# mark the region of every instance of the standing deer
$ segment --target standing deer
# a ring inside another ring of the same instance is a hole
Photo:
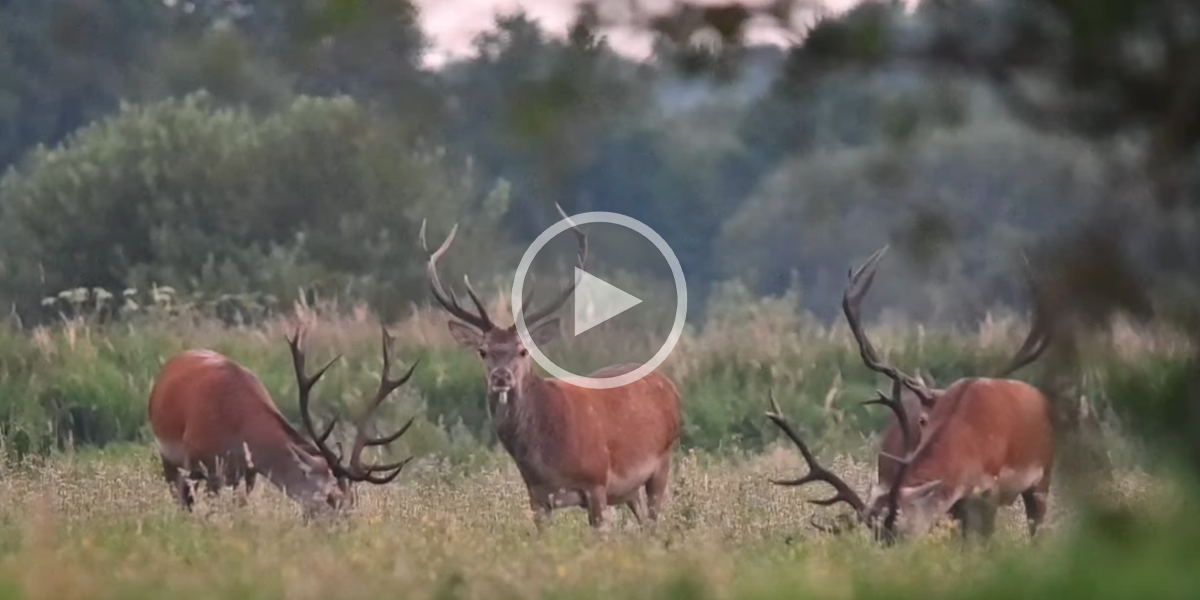
[[[656,371],[630,384],[608,389],[589,389],[562,380],[545,378],[538,373],[514,326],[496,327],[468,280],[463,281],[476,313],[462,307],[453,293],[446,293],[437,274],[437,261],[450,247],[458,226],[454,226],[439,249],[428,257],[427,274],[434,299],[455,318],[447,324],[455,341],[477,352],[483,362],[488,404],[499,441],[515,462],[527,489],[536,527],[541,532],[553,509],[564,507],[586,507],[590,526],[602,528],[606,506],[626,504],[639,522],[656,521],[669,487],[670,453],[680,434],[682,424],[680,392],[669,378]],[[521,308],[531,339],[538,344],[548,344],[560,335],[560,320],[550,316],[564,304],[576,287],[574,282],[563,288],[558,297],[540,310],[529,310],[532,294],[525,295]],[[620,364],[595,371],[590,377],[614,377],[637,368],[636,364]],[[581,270],[587,258],[587,236],[572,222],[578,246],[578,265]],[[428,253],[423,226],[420,238],[423,249]]]
[[[866,403],[886,406],[895,414],[879,452],[878,479],[865,503],[842,479],[821,466],[771,397],[772,411],[766,415],[797,445],[810,471],[798,479],[772,482],[793,487],[821,480],[835,487],[836,495],[813,503],[826,506],[844,501],[882,539],[925,533],[942,514],[950,513],[960,524],[964,536],[973,530],[990,537],[997,506],[1012,504],[1019,495],[1025,507],[1031,537],[1044,519],[1055,445],[1048,399],[1030,384],[1004,377],[1035,360],[1049,344],[1049,331],[1042,311],[1036,309],[1031,329],[1015,356],[996,378],[972,377],[959,379],[944,389],[933,389],[881,360],[861,327],[860,305],[870,286],[886,245],[851,274],[843,298],[843,310],[866,367],[893,380],[891,396],[878,391],[878,398]],[[919,417],[909,416],[912,407],[919,407]]]
[[[387,396],[410,379],[416,363],[400,379],[389,379],[391,337],[383,329],[383,368],[377,393],[354,424],[357,430],[347,464],[325,444],[338,420],[334,419],[318,434],[309,411],[309,397],[313,386],[341,355],[310,376],[304,374],[305,355],[299,346],[300,330],[288,339],[297,380],[301,413],[308,439],[297,432],[276,407],[265,387],[253,373],[231,359],[211,350],[189,350],[170,358],[162,368],[151,390],[148,409],[165,477],[181,507],[191,511],[194,501],[188,480],[205,480],[208,495],[215,496],[224,484],[234,489],[244,480],[246,497],[252,491],[259,473],[301,505],[306,517],[326,508],[338,509],[353,502],[352,482],[386,484],[395,479],[411,458],[389,465],[363,465],[361,454],[366,447],[390,444],[404,434],[412,424],[412,419],[392,435],[372,439],[366,433],[366,425]]]

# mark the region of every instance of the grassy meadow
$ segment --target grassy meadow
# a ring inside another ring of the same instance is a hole
[[[382,415],[384,430],[415,414],[418,424],[387,453],[419,457],[396,483],[385,487],[359,486],[355,511],[340,520],[302,525],[297,508],[264,482],[244,507],[227,491],[188,514],[177,510],[162,479],[144,414],[148,389],[162,360],[187,347],[208,347],[224,352],[258,373],[286,415],[296,420],[294,381],[283,337],[297,321],[308,323],[311,363],[342,351],[346,358],[323,379],[313,400],[325,415],[355,409],[379,377],[378,321],[365,310],[308,307],[249,326],[231,327],[186,311],[103,324],[77,317],[48,328],[0,327],[0,395],[5,459],[0,477],[0,598],[647,598],[1123,598],[1135,593],[1173,598],[1193,597],[1200,584],[1200,525],[1190,483],[1124,431],[1116,415],[1125,398],[1142,401],[1172,379],[1184,356],[1182,343],[1162,333],[1121,326],[1088,353],[1072,393],[1093,407],[1115,476],[1078,494],[1056,485],[1044,536],[1028,541],[1020,503],[1001,511],[1001,526],[991,543],[963,545],[949,523],[929,537],[893,548],[878,548],[858,529],[836,537],[814,531],[808,521],[834,519],[841,511],[806,504],[827,491],[773,487],[767,478],[796,474],[803,463],[763,416],[769,388],[827,463],[861,491],[873,480],[873,449],[885,415],[856,406],[882,385],[861,364],[843,323],[824,324],[794,311],[786,300],[768,299],[713,311],[706,322],[689,330],[664,367],[684,389],[687,424],[664,517],[652,530],[640,530],[622,508],[605,534],[590,532],[583,510],[557,511],[547,532],[535,535],[523,487],[509,458],[490,443],[478,358],[451,345],[442,315],[421,310],[392,325],[400,364],[422,359],[415,378]],[[868,328],[879,349],[907,369],[919,365],[943,384],[958,376],[995,370],[1020,343],[1025,324],[1014,316],[997,315],[969,330],[931,330],[888,320]],[[618,359],[644,338],[599,328],[589,349],[564,342],[567,357]]]
[[[776,488],[765,479],[798,468],[794,454],[780,449],[745,459],[711,459],[681,452],[667,514],[653,531],[640,531],[623,510],[606,534],[593,535],[581,510],[557,513],[545,534],[535,535],[516,471],[503,455],[491,453],[471,469],[455,469],[435,460],[419,464],[395,486],[360,489],[356,511],[339,522],[300,525],[296,508],[273,488],[263,486],[243,508],[227,492],[215,501],[200,500],[194,514],[183,514],[172,504],[151,451],[139,445],[33,461],[7,469],[0,486],[0,596],[27,598],[532,598],[834,598],[907,596],[990,597],[994,589],[1041,592],[1057,585],[1084,585],[1072,564],[1079,551],[1068,514],[1055,496],[1045,538],[1033,546],[1026,540],[1019,506],[1003,511],[995,542],[964,548],[949,526],[925,540],[890,549],[874,547],[860,530],[837,538],[813,533],[806,522],[820,510],[804,502],[805,493]],[[1176,491],[1137,472],[1122,473],[1111,493],[1124,502],[1173,510],[1179,499]],[[868,464],[843,457],[833,462],[855,485],[866,486],[872,473]],[[1156,585],[1167,587],[1200,580],[1191,566]],[[1114,578],[1118,573],[1088,567],[1081,573]],[[1104,558],[1101,547],[1082,548]]]

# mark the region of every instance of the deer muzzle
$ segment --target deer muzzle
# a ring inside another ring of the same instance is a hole
[[[510,370],[506,369],[497,369],[490,374],[489,379],[489,391],[496,396],[500,404],[507,404],[510,392],[514,386],[515,378]]]

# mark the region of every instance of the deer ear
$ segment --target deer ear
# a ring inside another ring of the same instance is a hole
[[[479,347],[483,341],[482,333],[468,325],[457,321],[449,321],[448,326],[453,338],[461,345],[473,348]]]
[[[308,457],[306,452],[299,448],[294,444],[289,444],[287,447],[292,456],[292,457],[303,473],[307,476],[311,474],[313,469],[310,461],[306,460]]]
[[[902,496],[911,501],[917,503],[923,503],[928,501],[933,498],[936,492],[942,487],[942,480],[934,480],[916,486],[906,487],[901,490]]]
[[[288,448],[299,467],[306,476],[310,476],[316,471],[324,467],[323,460],[313,456],[304,448],[295,444],[289,444]]]
[[[533,342],[538,345],[542,345],[550,343],[559,337],[561,330],[560,321],[557,317],[538,324],[530,331],[530,336]]]
[[[923,384],[932,389],[937,387],[937,383],[930,372],[918,368],[917,373],[917,377]]]

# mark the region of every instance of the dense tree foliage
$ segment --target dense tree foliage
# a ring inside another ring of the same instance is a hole
[[[113,290],[163,284],[215,294],[264,292],[275,296],[291,294],[298,288],[314,288],[327,296],[358,297],[385,311],[421,296],[423,265],[411,246],[422,217],[450,219],[471,196],[471,188],[437,150],[403,142],[386,123],[379,123],[350,98],[298,98],[289,105],[263,118],[241,109],[215,107],[209,95],[202,94],[126,108],[73,134],[63,149],[35,151],[27,169],[13,170],[0,186],[6,202],[2,237],[6,259],[4,286],[16,299],[33,299],[75,286]]]
[[[396,310],[413,296],[414,226],[421,218],[497,220],[481,238],[500,244],[530,239],[553,219],[553,201],[573,210],[613,210],[653,226],[673,246],[689,276],[694,306],[701,307],[711,283],[743,278],[759,293],[778,293],[798,282],[806,308],[831,316],[836,273],[875,243],[923,240],[903,231],[911,217],[902,210],[878,211],[832,181],[866,177],[883,200],[895,182],[879,181],[877,170],[904,169],[905,153],[929,154],[928,131],[969,123],[994,132],[1014,127],[974,83],[928,79],[912,69],[796,80],[804,57],[762,47],[745,53],[733,78],[682,72],[665,42],[657,60],[639,65],[616,54],[582,22],[558,39],[521,14],[503,17],[476,41],[474,56],[434,72],[420,66],[424,39],[409,3],[211,1],[181,5],[166,3],[139,14],[116,50],[89,54],[89,75],[106,74],[102,93],[79,93],[76,114],[33,101],[20,103],[4,121],[11,124],[9,163],[24,151],[27,164],[8,173],[0,201],[7,229],[0,294],[26,316],[43,296],[78,286],[118,289],[154,283],[213,294],[257,292],[287,299],[299,283]],[[952,164],[931,165],[900,193],[910,198],[937,191],[927,210],[965,191],[973,197],[961,211],[993,232],[1014,228],[1034,236],[1055,211],[1036,194],[990,183],[1025,176],[1024,165],[1040,168],[1039,182],[1070,158],[1014,164],[998,177],[984,166],[1015,151],[966,135]],[[922,314],[977,318],[995,286],[1007,291],[1010,255],[991,251],[988,236],[971,236],[943,256],[970,256],[968,263],[917,274],[940,279],[946,293],[936,310],[920,293],[899,294],[895,300]],[[23,74],[48,60],[66,60],[69,53],[30,24],[21,27],[39,53],[7,51],[7,70]],[[40,18],[44,28],[77,28],[60,13],[16,1],[0,8],[3,23]],[[846,230],[893,236],[814,236],[813,210],[845,223]],[[615,251],[596,255],[614,268],[644,272],[643,260]],[[75,2],[116,20],[122,6]],[[28,129],[46,114],[61,120],[55,127]],[[799,209],[780,212],[770,204],[800,199]],[[18,93],[37,79],[19,76],[9,88]],[[45,83],[43,92],[66,95],[69,89]],[[1067,180],[1056,191],[1078,193]]]
[[[1113,188],[1092,175],[1126,172],[1110,167],[1121,148],[1076,145],[1053,137],[1057,130],[1112,137],[1141,127],[1156,130],[1153,156],[1188,157],[1186,114],[1175,128],[1153,119],[1161,105],[1138,94],[1136,83],[1160,89],[1174,81],[1153,68],[1135,78],[1128,57],[1088,51],[1090,42],[1036,20],[1036,2],[924,4],[913,14],[890,2],[868,2],[842,18],[821,20],[792,50],[745,46],[741,32],[754,8],[680,6],[677,13],[641,23],[659,33],[655,58],[640,64],[617,55],[594,28],[601,13],[585,11],[566,37],[553,37],[521,13],[504,16],[476,40],[474,55],[435,71],[420,62],[427,43],[411,2],[232,0],[151,3],[11,0],[0,5],[0,164],[12,165],[0,190],[4,229],[0,298],[30,319],[43,296],[79,286],[118,290],[152,283],[211,294],[253,292],[289,299],[300,284],[393,312],[415,297],[416,229],[424,216],[439,230],[453,220],[472,220],[489,261],[469,261],[478,278],[509,273],[501,263],[554,218],[554,201],[572,210],[614,210],[644,221],[668,239],[689,274],[694,307],[702,307],[710,285],[738,278],[760,294],[798,288],[803,308],[834,317],[840,274],[846,266],[883,242],[902,248],[885,302],[922,318],[972,319],[999,303],[1025,303],[1015,267],[1019,251],[1105,235],[1073,223],[1128,220],[1128,211],[1095,200]],[[1036,105],[1011,87],[1018,68],[1104,101]],[[1140,10],[1091,25],[1098,40],[1157,31],[1127,24],[1156,22]],[[595,255],[606,266],[654,277],[639,258],[614,250]],[[1172,63],[1187,63],[1188,31],[1173,26],[1163,31]],[[1099,278],[1129,277],[1122,258],[1095,270]],[[1084,28],[1073,8],[1060,8],[1048,20]],[[712,52],[690,42],[707,31],[721,41]],[[1074,62],[1061,64],[1047,58],[1057,43]],[[1013,31],[995,38],[962,32]],[[1045,52],[1017,52],[1024,42]],[[1191,189],[1177,182],[1164,193]],[[768,16],[782,19],[784,2]]]

